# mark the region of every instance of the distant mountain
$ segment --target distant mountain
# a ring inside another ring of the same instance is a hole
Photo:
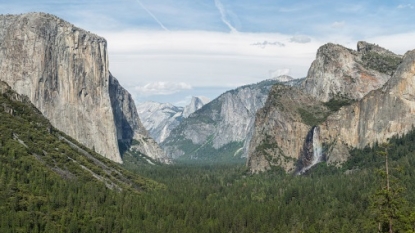
[[[201,108],[210,101],[208,98],[204,97],[195,97],[193,96],[190,103],[184,107],[183,114],[182,114],[184,118],[187,118],[188,116],[196,111]]]
[[[156,142],[161,143],[169,136],[171,131],[179,125],[182,120],[200,108],[210,101],[205,97],[192,97],[191,102],[183,108],[168,103],[146,102],[141,103],[137,104],[137,110],[144,127],[147,129],[151,137],[155,139]]]
[[[247,148],[251,135],[256,112],[265,104],[269,91],[274,84],[279,83],[277,80],[271,79],[256,84],[248,85],[226,92],[202,107],[186,118],[175,128],[161,145],[168,156],[174,159],[186,159],[215,161],[232,160],[245,161],[242,158],[246,157]]]
[[[170,133],[172,129],[178,126],[182,119],[183,107],[178,107],[168,103],[146,102],[137,104],[137,110],[144,127],[147,129],[151,137],[155,139],[155,141],[159,143],[165,140]]]
[[[290,76],[286,75],[281,75],[279,76],[274,78],[274,80],[278,81],[279,82],[287,82],[295,80],[295,79]]]

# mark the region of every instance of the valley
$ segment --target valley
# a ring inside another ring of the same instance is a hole
[[[362,41],[357,42],[356,50],[329,42],[319,47],[306,77],[298,79],[282,75],[231,89],[211,100],[201,96],[191,98],[190,104],[182,107],[167,103],[148,102],[136,104],[134,98],[111,73],[106,39],[75,26],[59,17],[45,13],[29,13],[17,15],[0,15],[0,212],[0,232],[284,232],[390,232],[393,224],[394,232],[415,232],[415,128],[415,49],[399,55],[377,45]],[[162,82],[162,88],[190,88],[186,84],[171,87]],[[264,45],[285,46],[281,43],[264,43]]]

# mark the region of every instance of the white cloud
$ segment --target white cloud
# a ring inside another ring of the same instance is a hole
[[[396,7],[399,9],[414,9],[415,8],[414,5],[410,4],[401,4]]]
[[[179,92],[183,90],[187,90],[192,89],[192,86],[186,83],[182,82],[177,83],[169,82],[154,82],[152,83],[148,83],[142,86],[136,86],[134,89],[136,90],[136,94],[141,95],[147,96],[152,95],[168,95]]]
[[[409,50],[411,50],[415,49],[415,40],[412,38],[415,38],[415,31],[412,32],[389,35],[374,37],[370,37],[365,40],[369,42],[378,44],[380,46],[392,51],[392,52],[403,55],[405,53]]]
[[[284,47],[285,45],[286,44],[276,41],[272,42],[268,41],[262,41],[264,42],[259,42],[253,43],[250,45],[257,46],[263,49],[267,47],[268,46],[273,46]]]
[[[177,94],[186,92],[178,86],[174,88],[149,88],[153,86],[135,89],[136,86],[144,87],[149,81],[154,82],[184,83],[191,86],[193,92],[202,88],[212,90],[212,94],[204,94],[212,98],[222,93],[213,89],[219,87],[221,91],[231,89],[244,85],[261,81],[270,77],[270,71],[274,71],[275,75],[288,73],[294,78],[300,78],[305,77],[310,66],[315,57],[317,49],[322,45],[329,42],[340,44],[350,48],[355,49],[358,40],[365,40],[371,43],[376,43],[394,52],[402,54],[407,50],[415,48],[415,32],[381,37],[361,37],[357,39],[346,36],[342,33],[330,34],[321,38],[303,36],[310,39],[309,43],[298,43],[298,41],[308,41],[300,36],[287,35],[276,33],[229,33],[198,31],[164,31],[130,30],[115,32],[96,32],[107,39],[109,48],[109,63],[112,74],[116,76],[122,85],[131,83],[125,87],[134,95],[169,93],[179,90],[183,90]],[[281,42],[286,46],[269,46],[265,49],[260,49],[256,46],[251,45],[253,41]],[[190,95],[200,95],[197,91]]]
[[[289,75],[290,73],[290,69],[288,68],[281,68],[283,69],[271,70],[269,72],[269,76],[271,79],[276,78],[282,75]]]
[[[301,43],[307,43],[311,42],[311,38],[303,35],[296,35],[290,38],[290,42]]]
[[[340,21],[340,22],[337,21],[335,22],[330,26],[333,28],[343,28],[345,26],[345,22],[344,21]]]
[[[233,88],[251,83],[255,83],[268,78],[268,71],[279,67],[290,68],[292,77],[299,78],[305,76],[310,65],[314,59],[318,47],[325,43],[314,39],[308,43],[289,43],[292,36],[275,33],[228,33],[197,31],[125,31],[121,32],[98,32],[108,40],[110,67],[111,72],[122,81],[134,83],[146,83],[148,79],[154,82],[182,82],[187,83],[194,87],[222,87]],[[265,50],[251,45],[253,41],[266,41],[266,45],[278,42],[286,46],[268,46]]]

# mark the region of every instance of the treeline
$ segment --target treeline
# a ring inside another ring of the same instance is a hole
[[[386,159],[378,154],[379,146],[352,151],[350,159],[340,168],[321,163],[302,176],[287,175],[280,169],[254,175],[249,173],[245,166],[237,163],[225,165],[210,164],[198,165],[186,163],[169,166],[134,165],[134,157],[125,157],[125,165],[139,176],[123,170],[107,160],[99,159],[105,165],[118,170],[109,173],[56,137],[54,129],[49,127],[46,120],[33,113],[30,106],[11,102],[0,95],[0,232],[178,232],[182,233],[191,232],[345,232],[378,232],[381,211],[373,199],[384,194],[385,179],[376,171],[384,169]],[[415,131],[411,131],[407,136],[390,139],[388,152],[390,173],[393,178],[392,190],[398,188],[401,202],[396,208],[397,217],[394,221],[394,232],[413,232],[415,228],[415,136]],[[119,189],[109,183],[124,180]],[[13,108],[15,112],[1,110],[4,106]],[[381,231],[388,231],[384,224],[380,224]],[[108,182],[97,179],[96,175],[106,178]]]
[[[386,181],[377,171],[385,169],[385,158],[377,153],[382,149],[376,144],[372,147],[351,151],[351,158],[340,169],[321,162],[303,176],[289,175],[278,169],[257,175],[250,174],[244,166],[193,165],[179,165],[166,167],[150,168],[143,167],[136,170],[139,174],[152,178],[167,185],[165,190],[143,194],[142,199],[147,203],[154,199],[154,205],[149,208],[149,216],[159,216],[157,227],[151,230],[157,232],[325,232],[377,232],[379,225],[377,219],[378,207],[374,206],[374,197],[386,185]],[[391,139],[389,143],[389,171],[397,186],[403,188],[401,194],[405,204],[398,206],[397,214],[404,215],[395,220],[394,232],[415,232],[415,180],[415,131],[411,131],[408,135]],[[389,231],[385,228],[380,231]]]

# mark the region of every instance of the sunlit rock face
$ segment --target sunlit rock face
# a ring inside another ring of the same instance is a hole
[[[415,51],[409,51],[402,57],[395,54],[378,46],[364,42],[359,42],[357,51],[350,50],[338,45],[328,44],[321,47],[317,53],[317,57],[311,66],[308,76],[301,84],[294,87],[274,86],[265,106],[257,112],[254,132],[250,145],[247,164],[252,172],[264,171],[275,166],[283,167],[287,172],[293,172],[313,164],[316,158],[325,158],[329,164],[339,165],[349,157],[349,148],[362,148],[377,142],[384,142],[392,136],[405,134],[414,126],[415,118]],[[314,146],[316,140],[313,133],[317,128],[319,132],[318,142],[321,146]],[[321,147],[321,152],[315,149]]]
[[[383,86],[389,79],[401,60],[401,56],[395,54],[378,46],[364,42],[358,42],[357,51],[349,49],[339,45],[329,43],[319,48],[317,52],[316,58],[311,65],[306,79],[303,83],[302,88],[305,92],[315,97],[319,100],[326,102],[333,98],[338,96],[356,100],[363,98],[366,94]]]
[[[108,68],[108,62],[107,43],[105,39],[75,26],[50,14],[38,13],[31,13],[20,15],[0,15],[0,71],[1,75],[0,79],[6,82],[16,91],[20,94],[26,95],[31,101],[50,121],[55,127],[111,160],[122,163],[118,145],[119,140],[124,141],[131,140],[139,135],[145,135],[145,130],[140,123],[132,100],[129,95],[110,74]]]

